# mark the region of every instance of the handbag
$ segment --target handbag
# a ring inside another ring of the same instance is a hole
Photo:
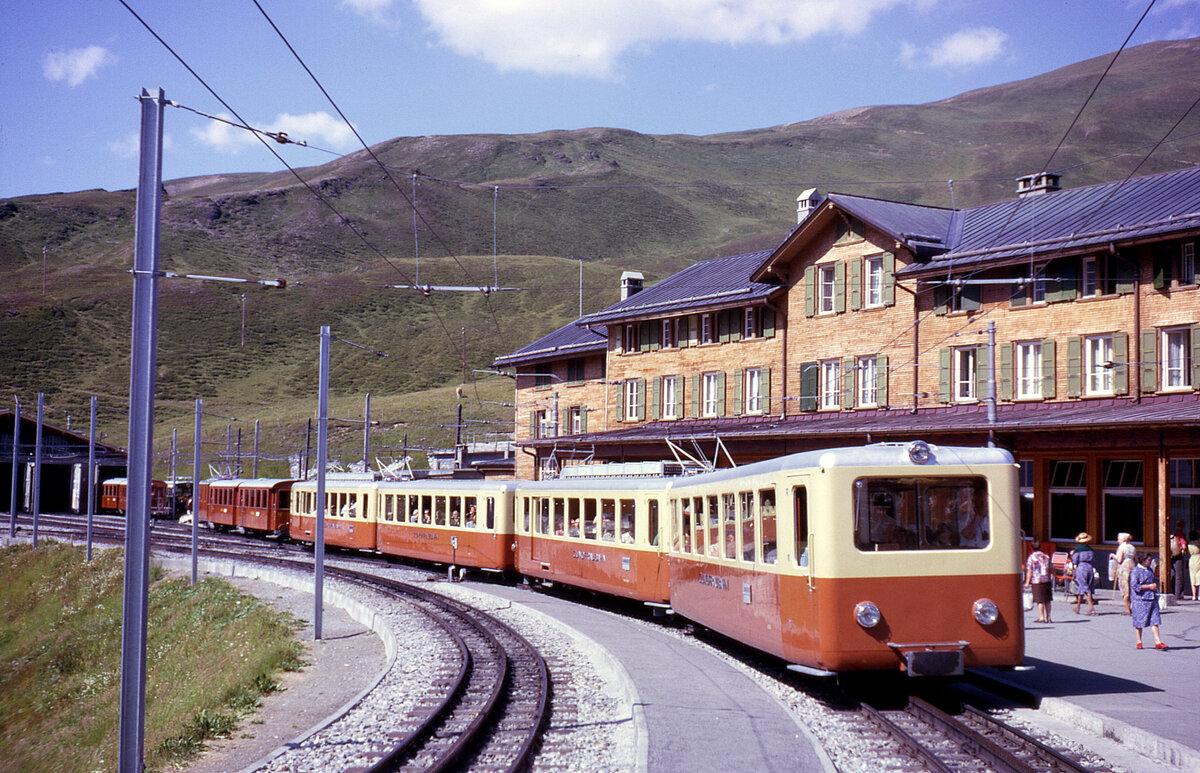
[[[1034,604],[1032,590],[1028,589],[1023,591],[1023,607],[1025,611],[1032,611]]]

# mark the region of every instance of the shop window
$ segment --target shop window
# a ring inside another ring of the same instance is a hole
[[[1020,461],[1019,466],[1019,492],[1020,526],[1023,536],[1028,537],[1033,537],[1034,487],[1034,463],[1030,461]]]
[[[1190,458],[1186,459],[1173,459],[1169,461],[1170,520],[1172,525],[1181,519],[1185,525],[1185,534],[1193,530],[1200,530],[1200,459]]]
[[[1106,460],[1103,464],[1103,534],[1105,542],[1115,542],[1119,532],[1131,533],[1134,542],[1144,542],[1144,517],[1143,464],[1141,460]]]
[[[1087,529],[1087,503],[1086,464],[1082,461],[1062,461],[1056,460],[1050,462],[1049,503],[1049,538],[1057,540],[1071,540],[1080,532]]]

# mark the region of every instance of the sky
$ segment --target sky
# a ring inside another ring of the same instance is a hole
[[[215,94],[251,126],[307,142],[309,147],[275,145],[292,166],[312,166],[362,146],[304,67],[305,64],[367,144],[405,136],[483,133],[509,134],[603,126],[654,134],[710,134],[780,125],[866,105],[927,103],[975,89],[1032,77],[1068,64],[1117,51],[1151,0],[531,0],[256,0],[0,0],[0,198],[50,192],[137,187],[139,92],[161,88],[174,104],[165,111],[163,179],[231,172],[279,171],[283,166],[247,131],[202,115],[230,118]],[[1156,0],[1129,44],[1200,36],[1200,0]]]

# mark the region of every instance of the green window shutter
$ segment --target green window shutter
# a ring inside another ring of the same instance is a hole
[[[1194,324],[1191,327],[1191,383],[1193,390],[1200,390],[1200,324]]]
[[[580,429],[581,433],[587,433],[587,420],[589,409],[587,406],[581,406],[580,411],[580,416],[581,420],[580,425]]]
[[[617,407],[617,421],[621,422],[625,420],[626,413],[625,398],[626,391],[624,382],[623,381],[618,384]]]
[[[938,397],[939,401],[947,403],[951,401],[952,391],[952,378],[953,350],[950,348],[942,348],[939,353],[939,386]]]
[[[637,421],[645,421],[646,415],[646,383],[645,379],[636,379],[637,403]]]
[[[717,340],[721,343],[726,343],[730,341],[730,333],[729,316],[726,310],[715,313],[715,321],[717,329]]]
[[[889,405],[888,400],[888,356],[881,354],[876,356],[876,402],[879,407],[885,407]]]
[[[530,411],[529,416],[529,439],[535,439],[538,437],[537,426],[537,411]]]
[[[951,293],[951,286],[948,284],[939,284],[934,287],[934,302],[936,315],[944,315],[948,313]]]
[[[730,337],[732,341],[740,341],[743,337],[744,319],[745,309],[738,308],[728,310],[729,319]]]
[[[883,253],[882,299],[884,306],[891,306],[895,304],[895,253]]]
[[[661,349],[661,344],[662,322],[657,320],[647,323],[650,329],[650,350],[656,351]]]
[[[835,286],[834,309],[835,313],[843,313],[846,309],[846,261],[840,261],[835,264]]]
[[[1067,358],[1067,396],[1073,398],[1081,397],[1082,392],[1083,367],[1082,358],[1082,338],[1078,336],[1068,337]]]
[[[761,311],[761,327],[763,338],[773,338],[776,332],[775,317],[775,310],[764,306]]]
[[[771,390],[770,369],[764,366],[761,370],[760,380],[761,388],[760,404],[763,414],[767,414],[771,412],[770,400]]]
[[[692,344],[692,338],[694,331],[694,318],[690,315],[679,318],[679,345],[682,347],[690,347]]]
[[[1160,244],[1155,246],[1152,258],[1153,286],[1157,291],[1168,287],[1172,278],[1173,252],[1167,245]],[[1173,248],[1178,251],[1178,245]]]
[[[563,408],[561,412],[561,417],[559,423],[559,429],[558,436],[571,434],[570,413],[570,408]]]
[[[850,306],[851,310],[858,310],[862,308],[863,273],[864,260],[860,258],[850,262]]]
[[[818,372],[819,366],[816,361],[802,363],[800,367],[800,396],[799,407],[801,411],[814,411],[817,407]]]
[[[701,397],[700,380],[700,375],[695,375],[691,377],[691,400],[692,412],[691,414],[693,418],[699,418],[701,414],[700,395]]]
[[[1140,359],[1141,366],[1140,381],[1140,392],[1145,393],[1152,393],[1157,391],[1159,377],[1158,372],[1157,345],[1158,331],[1154,329],[1142,331]]]
[[[988,393],[988,384],[991,377],[991,362],[988,356],[988,350],[986,346],[978,346],[975,350],[975,356],[976,368],[975,379],[976,387],[975,391],[976,399],[982,401],[986,400]]]
[[[741,415],[743,411],[743,387],[745,379],[745,370],[736,371],[735,378],[732,415]]]
[[[1048,264],[1046,269],[1047,275],[1053,273],[1055,279],[1046,281],[1046,302],[1053,303],[1072,301],[1078,296],[1078,277],[1080,263],[1076,260],[1061,260]]]
[[[651,382],[651,409],[650,414],[651,420],[657,420],[661,418],[662,381],[662,377],[656,377]]]
[[[1044,339],[1042,343],[1042,385],[1041,394],[1044,399],[1052,399],[1056,397],[1057,370],[1056,365],[1056,345],[1054,339]]]
[[[1115,289],[1118,294],[1130,294],[1136,289],[1137,269],[1136,265],[1118,256],[1112,256],[1108,261],[1108,265],[1115,280]]]
[[[650,337],[651,333],[651,325],[647,322],[643,322],[639,324],[639,351],[644,352],[649,351],[651,341]]]
[[[961,289],[961,306],[964,311],[977,311],[981,306],[981,296],[982,288],[980,285],[968,284],[964,284]]]
[[[1119,394],[1127,394],[1129,390],[1128,345],[1128,335],[1122,332],[1113,334],[1112,338],[1113,348],[1113,367],[1114,393]]]
[[[1021,267],[1016,267],[1013,272],[1015,281],[1009,299],[1011,307],[1019,307],[1027,304],[1029,296],[1029,285],[1025,282],[1028,278],[1024,271]]]
[[[842,396],[841,405],[845,408],[854,408],[856,404],[855,376],[856,376],[855,357],[844,357],[841,365],[842,373]]]
[[[720,371],[717,375],[717,416],[724,416],[726,407],[725,393],[726,381],[726,374]]]
[[[999,358],[999,370],[997,380],[997,397],[1001,400],[1009,400],[1014,398],[1014,382],[1015,378],[1013,357],[1014,353],[1014,345],[1010,343],[1004,343],[998,346]]]
[[[804,289],[805,317],[814,317],[816,310],[816,266],[808,266],[804,272]]]

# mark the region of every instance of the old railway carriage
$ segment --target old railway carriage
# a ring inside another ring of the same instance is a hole
[[[427,479],[416,481],[384,481],[377,484],[373,511],[377,520],[377,549],[383,553],[456,566],[465,566],[491,571],[506,572],[512,569],[513,481],[445,480]]]
[[[1024,646],[1021,605],[1017,471],[1009,454],[1002,450],[937,447],[918,442],[807,452],[672,482],[668,496],[671,530],[668,557],[672,607],[685,617],[794,663],[799,670],[822,674],[843,671],[901,669],[915,675],[961,673],[963,667],[1021,664]]]
[[[631,468],[627,464],[601,465],[608,473],[602,477],[564,477],[552,480],[519,483],[517,498],[516,558],[517,570],[527,577],[560,583],[665,606],[669,600],[665,559],[660,531],[667,479],[660,475],[636,476],[621,474]]]
[[[329,546],[375,551],[377,543],[377,520],[372,506],[377,485],[370,477],[357,476],[329,475],[325,485],[326,508],[324,531],[325,544]],[[313,479],[296,483],[292,486],[292,507],[289,530],[292,538],[301,542],[314,542],[317,507],[316,495],[317,481]]]
[[[238,485],[241,481],[237,479],[213,479],[200,482],[198,494],[196,498],[198,523],[204,523],[213,528],[228,529],[236,526],[236,514]]]
[[[125,515],[127,508],[127,500],[128,478],[113,478],[101,482],[100,511],[113,512]],[[169,518],[175,514],[174,504],[169,496],[166,481],[156,479],[151,481],[150,509],[152,518]]]

